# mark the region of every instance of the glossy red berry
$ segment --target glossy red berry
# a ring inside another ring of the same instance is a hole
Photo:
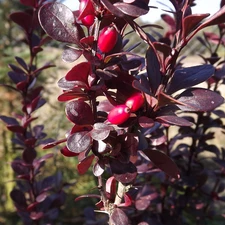
[[[113,124],[118,125],[124,123],[130,116],[130,109],[125,105],[119,105],[117,106],[110,111],[108,115],[108,121]]]
[[[116,27],[110,26],[106,26],[108,27],[103,28],[100,33],[99,35],[98,42],[98,46],[101,51],[101,52],[106,53],[112,50],[116,44],[117,42],[118,37],[118,33],[115,28]]]
[[[141,107],[144,103],[144,97],[142,93],[139,92],[134,94],[126,100],[125,105],[130,108],[130,111],[133,112],[134,112],[141,108]]]
[[[92,5],[88,4],[90,0],[81,0],[80,2],[79,9],[80,13],[83,11],[87,4],[88,10],[87,8],[88,12],[88,15],[87,15],[81,19],[82,24],[88,27],[92,25],[93,25],[95,19],[94,8]]]

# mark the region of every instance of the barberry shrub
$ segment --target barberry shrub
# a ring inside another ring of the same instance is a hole
[[[38,18],[43,29],[51,38],[68,44],[62,55],[62,59],[67,62],[78,62],[57,82],[63,93],[58,96],[59,102],[65,102],[65,115],[71,123],[71,128],[65,138],[46,144],[44,150],[64,143],[61,153],[65,156],[78,158],[77,172],[81,175],[85,173],[91,168],[98,181],[99,195],[91,193],[74,199],[81,202],[87,197],[97,198],[96,208],[107,215],[107,220],[110,225],[139,224],[206,224],[212,219],[221,219],[224,214],[219,210],[224,204],[225,198],[223,193],[225,189],[223,178],[225,169],[225,152],[224,147],[212,142],[219,132],[224,135],[224,127],[223,123],[224,111],[217,109],[225,101],[219,92],[219,87],[224,83],[225,71],[224,59],[218,53],[220,46],[224,46],[225,22],[225,0],[221,1],[220,10],[209,18],[209,14],[192,14],[191,8],[196,1],[169,0],[173,4],[172,15],[163,13],[162,18],[168,26],[164,35],[152,36],[152,28],[161,27],[150,24],[141,26],[136,22],[139,17],[149,12],[149,0],[82,0],[79,10],[74,12],[64,5],[56,2],[48,2],[40,7]],[[210,51],[210,57],[202,56],[203,64],[189,67],[182,66],[185,59],[183,52],[188,43],[196,37],[199,31],[215,25],[218,29],[217,33],[206,32],[196,40]],[[88,224],[106,224],[105,220],[96,218],[89,208],[85,213]],[[127,28],[132,28],[132,34],[139,36],[140,42],[130,46]],[[134,51],[142,42],[146,43],[145,55],[138,54]],[[206,87],[195,86],[204,82]],[[1,117],[6,123],[7,117]],[[207,153],[211,154],[209,162]],[[172,130],[176,125],[177,131]]]
[[[83,55],[83,59],[74,66],[58,82],[58,86],[64,91],[58,96],[59,101],[66,102],[65,109],[67,118],[71,121],[71,129],[66,136],[65,145],[68,151],[77,154],[78,162],[77,169],[78,173],[83,174],[91,167],[94,175],[98,178],[99,200],[96,204],[97,208],[108,215],[109,224],[188,224],[189,220],[200,224],[211,218],[216,207],[210,200],[225,200],[217,195],[224,190],[224,182],[219,180],[224,174],[224,149],[207,142],[215,135],[209,128],[220,126],[221,120],[218,116],[217,107],[223,104],[224,100],[217,90],[218,85],[224,77],[224,61],[213,53],[203,64],[190,67],[183,67],[180,58],[185,47],[202,29],[214,25],[219,27],[219,36],[205,33],[205,40],[199,39],[206,47],[210,41],[218,42],[216,50],[224,43],[225,2],[221,0],[221,9],[211,17],[207,14],[192,14],[191,8],[195,1],[170,1],[173,6],[173,17],[163,13],[162,18],[168,25],[168,29],[164,36],[157,38],[151,35],[151,24],[140,26],[135,20],[149,11],[148,0],[119,1],[115,0],[88,0],[82,10],[73,12],[63,4],[57,3],[47,3],[39,10],[39,19],[42,27],[48,35],[54,39],[68,44],[62,55],[63,60],[67,62],[74,62]],[[216,154],[213,159],[220,169],[212,174],[205,166],[201,154],[208,150]],[[140,38],[141,42],[130,47],[127,35],[127,27],[131,27],[134,33]],[[147,44],[145,55],[135,54],[133,50],[143,41]],[[94,10],[95,21],[90,27],[81,21],[89,15],[93,15]],[[173,125],[180,127],[177,133],[171,137],[170,132]],[[45,149],[62,143],[62,140],[47,144]],[[195,86],[206,81],[209,87],[205,88]],[[143,99],[135,100],[134,94],[139,92]],[[97,197],[90,194],[75,199],[80,200],[85,197]],[[184,141],[188,136],[192,140],[190,145]],[[207,184],[212,179],[215,184],[211,186]],[[101,224],[93,217],[93,224]]]

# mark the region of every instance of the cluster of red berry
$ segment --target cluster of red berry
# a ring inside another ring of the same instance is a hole
[[[108,117],[108,121],[113,124],[118,125],[123,123],[129,118],[131,113],[134,112],[135,112],[141,108],[144,103],[144,97],[142,93],[139,92],[134,94],[126,100],[125,104],[119,105],[114,108],[109,112]]]
[[[103,28],[100,32],[98,39],[98,46],[99,50],[103,53],[107,53],[111,51],[113,49],[117,42],[118,37],[118,33],[116,29],[112,24],[111,26],[107,26]],[[92,4],[89,0],[81,0],[80,2],[79,9],[80,15],[82,18],[81,19],[82,24],[85,26],[89,27],[93,25],[95,20],[95,10]],[[82,16],[83,12],[88,6],[88,14],[82,17]]]

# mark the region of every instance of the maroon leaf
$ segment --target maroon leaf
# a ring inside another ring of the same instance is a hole
[[[40,220],[44,215],[44,213],[42,212],[31,212],[30,217],[32,220]]]
[[[32,148],[28,149],[30,148],[28,148],[24,150],[22,155],[23,159],[26,163],[30,163],[31,164],[33,162],[37,155],[36,151]]]
[[[95,156],[93,155],[91,155],[87,157],[82,161],[78,163],[80,164],[77,165],[78,173],[81,175],[85,174],[91,165]]]
[[[81,89],[76,89],[78,90],[71,91],[67,91],[62,94],[58,96],[58,101],[64,102],[67,101],[74,99],[83,97],[83,98],[87,97],[87,94],[82,91]]]
[[[109,222],[110,224],[119,225],[125,224],[127,225],[131,225],[127,216],[121,209],[117,208],[116,207],[113,211],[113,212],[110,218],[110,222]]]
[[[130,162],[128,163],[122,163],[119,161],[115,159],[111,159],[110,162],[110,168],[113,174],[116,179],[117,180],[122,183],[129,183],[133,182],[137,175],[137,170],[134,164]]]
[[[177,116],[175,115],[164,115],[166,116],[162,116],[156,117],[156,120],[161,123],[164,123],[172,125],[183,126],[191,126],[194,124],[185,119]]]
[[[149,128],[153,127],[155,123],[154,124],[154,120],[145,116],[143,116],[138,119],[139,125],[143,128]]]
[[[132,4],[128,4],[123,2],[118,2],[113,5],[115,6],[119,9],[124,13],[130,16],[133,16],[138,17],[144,15],[148,13],[149,9],[148,5],[143,1],[142,1],[138,0],[140,1],[136,1]]]
[[[44,192],[40,194],[36,197],[36,202],[38,202],[38,203],[42,202],[47,198],[48,194],[47,192]]]
[[[25,130],[24,127],[17,125],[7,125],[7,127],[6,125],[7,129],[15,133],[24,133]]]
[[[69,81],[80,81],[86,84],[88,83],[88,75],[90,74],[91,66],[89,62],[82,62],[76,65],[66,74],[65,79]]]
[[[165,154],[157,150],[145,149],[147,150],[143,150],[143,152],[147,157],[148,158],[153,162],[155,166],[159,168],[164,172],[170,176],[177,179],[180,177],[178,168],[174,162]]]
[[[109,135],[111,130],[111,127],[106,124],[102,123],[95,123],[91,132],[90,133],[91,137],[95,140],[97,140],[97,141],[106,139]]]
[[[82,36],[84,36],[83,32],[80,31],[82,31],[78,24],[75,23],[75,21],[73,13],[69,8],[64,5],[60,3],[54,2],[56,3],[48,3],[42,6],[40,10],[39,11],[39,19],[42,27],[49,36],[58,41],[70,43],[74,43],[79,45],[79,41]]]
[[[72,152],[79,153],[87,150],[91,147],[92,141],[91,136],[90,138],[89,132],[85,131],[81,131],[83,132],[78,132],[73,134],[68,137],[67,144],[67,148]]]
[[[78,59],[82,54],[83,51],[79,49],[69,48],[65,50],[64,51],[62,55],[62,60],[66,62],[71,63]]]
[[[162,14],[161,17],[165,23],[166,22],[173,30],[176,28],[176,23],[174,19],[174,18],[167,14]]]
[[[184,88],[191,87],[200,83],[207,80],[210,76],[212,76],[215,71],[215,68],[211,65],[206,65],[195,66],[176,70],[170,82],[170,84],[167,90],[167,94],[171,94],[179,90]]]
[[[116,180],[114,176],[111,176],[111,177],[107,179],[105,187],[106,194],[108,199],[112,200],[112,202],[115,198],[117,189],[117,184]]]
[[[35,7],[36,5],[36,0],[20,0],[20,3],[27,6]]]
[[[150,85],[153,94],[154,93],[157,91],[157,90],[161,82],[161,78],[162,76],[160,70],[160,66],[159,61],[156,54],[155,53],[152,48],[149,48],[146,53],[147,67],[147,72]]]
[[[199,88],[193,88],[185,91],[178,96],[178,101],[179,101],[183,104],[181,105],[177,105],[181,110],[186,111],[202,111],[202,112],[206,111],[210,111],[221,105],[224,101],[223,97],[221,96],[217,93],[210,90]]]
[[[10,196],[15,203],[21,207],[27,207],[26,199],[24,193],[20,190],[14,189],[10,192]]]
[[[108,0],[101,0],[101,2],[110,12],[116,16],[123,18],[125,16],[123,12],[121,11]]]
[[[204,19],[210,15],[210,14],[206,13],[208,14],[200,14],[190,15],[186,17],[182,20],[183,24],[182,37],[184,40],[189,33],[190,35],[190,32],[194,30],[199,23]]]
[[[66,104],[66,110],[65,108],[66,114],[69,120],[77,125],[83,125],[92,124],[94,123],[94,119],[91,107],[85,102],[83,100],[79,99],[80,100],[71,101]]]
[[[32,24],[32,16],[30,14],[23,12],[15,12],[11,14],[10,15],[10,19],[14,22],[16,23],[24,29],[27,33],[31,32]]]

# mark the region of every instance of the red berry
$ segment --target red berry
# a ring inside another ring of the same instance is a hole
[[[60,150],[61,154],[67,157],[73,157],[78,155],[78,153],[73,152],[69,150],[68,149],[66,146]]]
[[[103,28],[99,35],[98,42],[98,46],[101,51],[101,52],[106,53],[112,50],[116,44],[118,38],[118,34],[115,28],[116,27],[110,26],[106,26],[108,27]]]
[[[87,15],[81,19],[82,24],[88,27],[92,25],[93,25],[95,17],[95,14],[93,5],[90,3],[88,2],[91,0],[81,0],[80,2],[79,9],[80,13],[85,9],[83,8],[87,8],[84,10],[88,10],[88,15]]]
[[[133,112],[134,112],[141,108],[141,107],[144,103],[144,98],[142,94],[142,93],[139,92],[134,94],[126,100],[125,105],[130,108],[130,111]]]
[[[116,125],[124,123],[130,116],[130,109],[125,105],[119,105],[117,106],[110,111],[108,115],[108,121],[111,123]]]
[[[88,15],[81,20],[82,24],[88,27],[92,25],[93,25],[95,18],[95,16],[93,15]]]

